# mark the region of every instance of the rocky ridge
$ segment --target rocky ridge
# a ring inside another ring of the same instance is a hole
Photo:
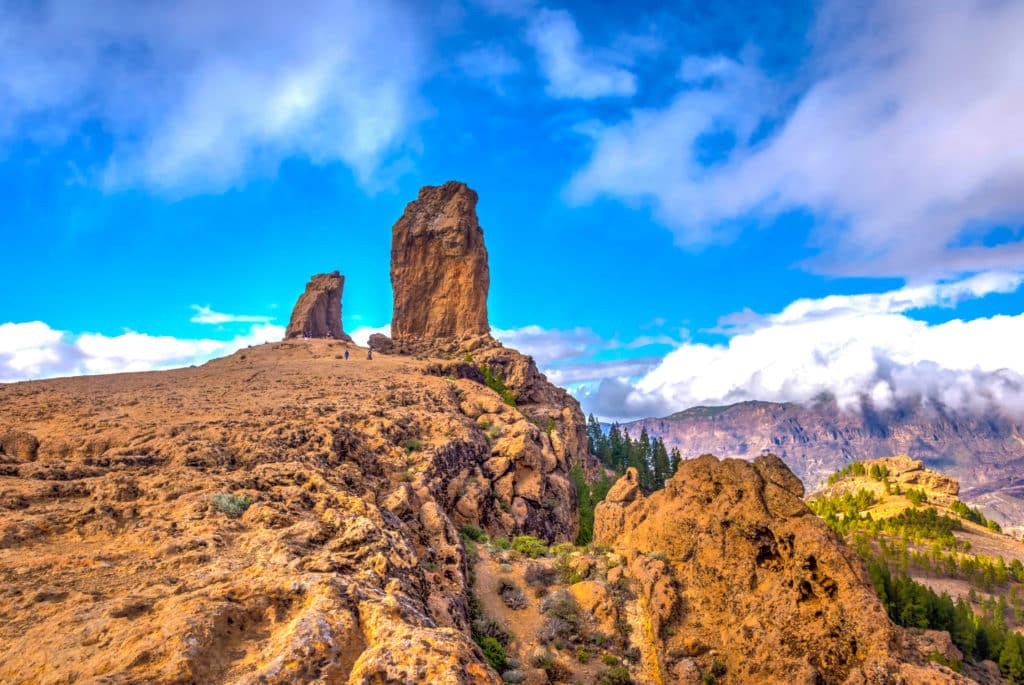
[[[331,338],[351,342],[351,338],[343,331],[341,300],[344,284],[344,276],[337,271],[329,273],[313,275],[293,309],[285,335],[286,339],[307,337],[316,338]]]

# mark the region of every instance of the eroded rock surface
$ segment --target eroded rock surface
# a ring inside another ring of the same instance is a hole
[[[410,339],[460,338],[488,334],[487,301],[489,286],[489,272],[483,234],[476,215],[477,194],[463,183],[452,181],[440,186],[427,186],[421,189],[417,200],[410,202],[392,230],[391,279],[394,297],[394,308],[391,330],[394,340]]]
[[[751,462],[707,456],[683,463],[664,489],[646,497],[640,493],[632,468],[615,485],[596,511],[595,542],[610,546],[625,557],[624,575],[637,593],[634,638],[642,653],[643,670],[656,682],[699,682],[700,674],[720,672],[716,682],[745,683],[940,683],[967,682],[946,669],[927,664],[901,629],[891,623],[872,588],[861,560],[802,503],[803,485],[778,458],[769,455]]]
[[[389,353],[392,351],[394,346],[390,337],[379,333],[374,333],[369,336],[368,341],[368,347],[374,351],[384,353]]]
[[[343,331],[341,301],[344,284],[344,276],[337,271],[326,274],[317,274],[312,277],[293,309],[290,321],[286,331],[286,339],[307,337],[316,338],[330,338],[351,341],[350,337]]]
[[[308,682],[498,682],[468,635],[466,557],[457,527],[469,522],[495,530],[565,538],[574,533],[569,490],[559,490],[559,508],[543,509],[557,480],[549,469],[566,458],[558,422],[548,434],[477,381],[428,374],[429,363],[401,357],[339,359],[342,342],[312,339],[254,347],[197,368],[140,374],[74,378],[0,386],[0,412],[16,432],[39,440],[34,461],[10,457],[8,450],[31,458],[27,438],[5,441],[0,473],[0,683],[124,682],[283,683]],[[252,501],[237,519],[219,509],[215,494]],[[535,473],[551,480],[536,489]]]

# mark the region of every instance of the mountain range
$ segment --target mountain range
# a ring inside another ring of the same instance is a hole
[[[723,406],[697,406],[660,418],[646,418],[623,424],[621,428],[636,438],[644,428],[651,437],[661,437],[669,449],[676,447],[687,460],[709,452],[718,456],[751,459],[769,452],[781,457],[810,490],[821,485],[829,475],[852,461],[902,454],[923,461],[927,467],[958,479],[962,497],[1005,526],[1019,526],[1024,519],[1024,424],[995,412],[974,415],[958,412],[933,401],[907,404],[891,409],[877,409],[866,402],[854,410],[839,407],[833,399],[825,398],[806,404],[749,401]]]

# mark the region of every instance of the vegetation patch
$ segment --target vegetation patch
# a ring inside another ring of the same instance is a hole
[[[516,551],[525,556],[532,559],[546,555],[548,551],[548,548],[544,541],[532,536],[526,535],[514,537],[511,543],[511,549]]]
[[[252,505],[252,499],[245,495],[236,495],[224,493],[219,493],[211,496],[210,501],[215,509],[225,514],[230,518],[237,519]]]
[[[483,534],[483,532],[478,526],[471,524],[466,524],[460,527],[460,534],[464,539],[474,541],[480,541]]]
[[[508,406],[516,407],[516,403],[514,395],[510,389],[506,387],[501,377],[500,373],[493,371],[487,363],[481,363],[480,370],[484,376],[485,385],[495,391]]]
[[[521,589],[512,581],[503,577],[499,582],[498,587],[498,593],[505,605],[514,610],[519,610],[524,609],[527,605],[527,600]]]

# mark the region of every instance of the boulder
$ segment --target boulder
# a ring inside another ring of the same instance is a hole
[[[390,337],[379,333],[374,333],[369,336],[368,343],[368,347],[373,351],[386,354],[392,351],[393,347],[393,343]]]

